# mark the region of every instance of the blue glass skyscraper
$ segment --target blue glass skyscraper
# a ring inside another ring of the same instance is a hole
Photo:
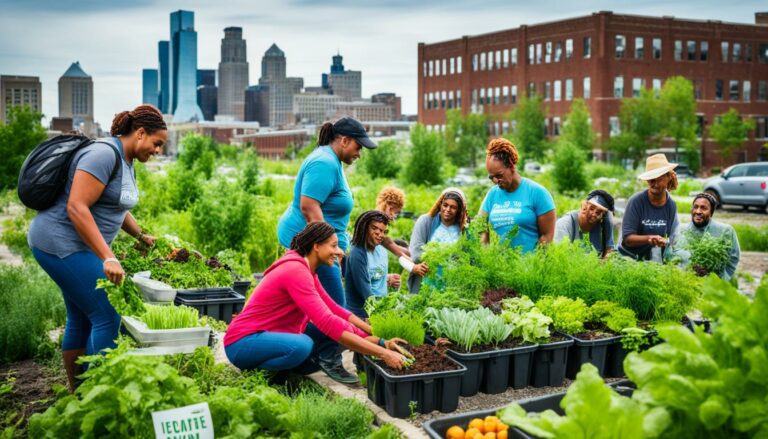
[[[170,14],[171,35],[170,46],[171,61],[170,66],[170,104],[170,109],[175,122],[203,121],[203,115],[197,103],[197,35],[194,29],[194,12],[179,10]]]
[[[169,107],[170,99],[170,72],[169,55],[170,57],[169,41],[158,41],[158,65],[159,87],[158,107],[163,114],[168,114],[172,112]]]
[[[142,74],[142,103],[152,105],[158,107],[159,88],[158,77],[158,69],[143,69]]]

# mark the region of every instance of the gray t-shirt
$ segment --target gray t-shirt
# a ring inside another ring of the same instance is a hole
[[[80,236],[68,216],[66,207],[75,171],[80,170],[87,172],[106,185],[101,197],[89,208],[96,224],[106,242],[110,245],[120,229],[128,211],[138,203],[138,192],[133,165],[127,163],[124,156],[122,144],[117,137],[99,139],[95,143],[76,152],[69,169],[68,178],[64,190],[51,207],[39,212],[31,223],[28,236],[28,244],[45,252],[63,258],[73,253],[89,249]],[[114,148],[119,149],[122,165],[117,171],[114,178],[110,180],[115,164],[116,159]]]
[[[605,247],[611,250],[614,250],[613,231],[613,217],[611,212],[607,212],[603,220],[589,231],[589,240],[598,253],[602,255],[603,249],[603,242],[602,244],[603,234],[605,237]],[[578,224],[578,215],[579,211],[575,210],[564,215],[557,220],[554,239],[555,243],[567,238],[571,242],[583,239],[583,233]]]
[[[676,203],[668,192],[666,205],[660,207],[652,206],[646,189],[630,197],[627,203],[622,223],[622,236],[619,251],[622,255],[632,257],[639,260],[651,260],[653,247],[649,245],[643,245],[635,247],[627,246],[624,241],[631,234],[643,235],[657,235],[668,237],[670,245],[674,243],[679,226]],[[667,248],[661,249],[662,257],[667,258]]]

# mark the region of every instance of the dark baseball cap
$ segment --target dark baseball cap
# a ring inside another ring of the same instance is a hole
[[[333,129],[334,133],[354,138],[359,144],[369,149],[373,149],[377,148],[377,144],[372,141],[368,136],[362,124],[353,118],[345,116],[336,121],[333,125]]]

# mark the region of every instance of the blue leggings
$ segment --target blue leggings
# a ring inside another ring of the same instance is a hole
[[[313,340],[305,334],[296,334],[264,331],[255,333],[245,337],[225,347],[225,352],[230,362],[241,370],[263,369],[273,371],[289,371],[304,374],[315,372],[319,369],[315,362],[309,358],[313,348]]]
[[[328,365],[341,364],[341,346],[323,333],[314,325],[314,324],[309,323],[306,328],[305,332],[314,342],[314,346],[312,354],[313,358],[317,361]],[[318,278],[321,284],[331,298],[341,307],[345,307],[346,302],[344,290],[341,279],[341,272],[339,264],[335,263],[334,265],[330,266],[323,264],[319,265],[317,269]]]
[[[91,251],[76,252],[64,258],[53,255],[32,247],[32,253],[39,264],[61,289],[66,307],[67,317],[62,347],[64,351],[86,348],[86,354],[90,355],[115,346],[114,340],[119,336],[120,317],[109,301],[104,290],[95,288],[96,280],[105,277],[102,261]]]

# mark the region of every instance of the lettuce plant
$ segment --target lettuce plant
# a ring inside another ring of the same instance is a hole
[[[589,309],[582,299],[571,299],[561,296],[556,297],[552,296],[546,296],[536,302],[536,306],[543,314],[552,318],[554,327],[561,332],[568,334],[577,334],[585,331],[584,323],[589,319]]]
[[[502,300],[502,316],[506,322],[512,326],[512,336],[523,340],[530,343],[545,343],[549,341],[550,337],[549,327],[552,323],[552,319],[543,314],[533,303],[526,295],[518,298],[506,299]]]

